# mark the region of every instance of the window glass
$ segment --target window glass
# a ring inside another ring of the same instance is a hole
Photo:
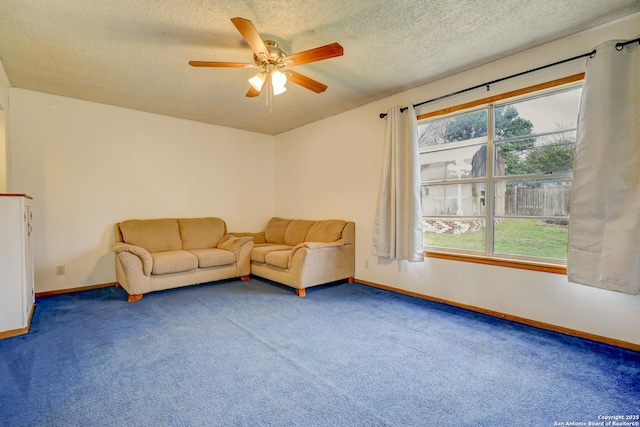
[[[501,181],[495,182],[495,216],[527,217],[531,216],[542,217],[558,217],[563,218],[568,216],[569,210],[571,183],[569,179],[552,179],[546,180],[539,179],[535,180]]]
[[[497,160],[494,165],[495,176],[561,172],[570,172],[572,169],[576,131],[568,131],[549,134],[543,136],[512,140],[495,143],[498,155]]]
[[[505,218],[503,219],[495,219],[494,231],[495,235],[494,244],[494,254],[504,256],[519,256],[541,258],[552,260],[565,260],[567,255],[568,229],[568,219],[525,219]]]
[[[457,180],[470,177],[486,177],[486,144],[481,145],[472,145],[449,149],[424,152],[420,154],[421,170],[421,177],[422,181],[438,181]]]
[[[495,139],[499,140],[530,135],[535,135],[571,129],[575,129],[577,121],[580,98],[582,89],[579,87],[531,98],[521,101],[495,107]]]
[[[425,120],[419,124],[421,175],[421,195],[425,246],[432,250],[442,249],[451,252],[478,252],[484,255],[550,261],[560,263],[566,260],[572,167],[581,87],[572,87],[538,94],[514,101],[488,105],[484,108],[444,117]],[[488,132],[492,127],[488,121],[493,116],[493,132]],[[488,153],[493,153],[493,161],[489,162]],[[494,226],[487,229],[487,221]],[[486,191],[489,182],[491,191]]]
[[[424,245],[428,247],[442,248],[449,250],[474,251],[485,253],[485,218],[424,218],[423,225],[425,231],[424,236]]]
[[[419,145],[421,150],[426,150],[435,146],[447,144],[456,145],[457,142],[464,141],[485,142],[487,138],[487,124],[488,118],[486,109],[469,112],[443,118],[431,120],[420,125],[418,131]]]
[[[434,185],[423,185],[421,193],[423,215],[448,216],[471,216],[484,215],[486,202],[485,197],[485,182],[479,182],[477,183]]]

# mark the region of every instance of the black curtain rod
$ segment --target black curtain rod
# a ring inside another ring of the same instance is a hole
[[[630,40],[626,42],[621,42],[616,44],[615,46],[616,50],[621,51],[624,47],[624,46],[637,42],[638,42],[640,46],[640,38],[635,38],[637,39]]]
[[[445,95],[444,95],[413,105],[414,108],[433,102],[457,95],[483,87],[485,87],[490,91],[490,85],[527,74],[538,71],[572,61],[582,58],[587,57],[593,58],[596,54],[595,48],[593,51],[539,67],[515,74],[488,82],[455,92]],[[640,38],[639,38],[625,42],[616,43],[615,47],[618,51],[622,50],[626,45],[638,42],[640,45]],[[386,117],[387,113],[380,113],[379,117],[382,119]],[[409,107],[404,107],[399,110],[402,112],[406,111]]]

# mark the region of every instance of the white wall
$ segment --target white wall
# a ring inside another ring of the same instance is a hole
[[[7,178],[7,157],[6,134],[6,110],[0,106],[0,193],[8,193]]]
[[[229,230],[254,231],[262,229],[274,212],[274,143],[274,137],[19,89],[11,88],[9,94],[11,108],[9,116],[10,174],[10,191],[33,195],[35,280],[36,292],[72,288],[115,281],[114,256],[110,249],[114,236],[114,223],[125,219],[140,218],[219,216],[226,221]],[[66,274],[60,277],[55,274],[57,265],[65,265]]]
[[[377,117],[393,105],[406,105],[419,102],[588,52],[604,40],[636,38],[640,27],[640,13],[623,19],[499,61],[362,107],[277,136],[276,141],[276,214],[283,217],[314,218],[344,218],[356,221],[356,278],[363,280],[432,296],[633,343],[640,344],[640,297],[592,288],[568,282],[566,276],[539,272],[429,258],[422,263],[392,262],[371,255],[372,232],[380,175],[385,122]],[[422,108],[421,113],[583,72],[585,61],[579,60],[492,86],[489,93],[485,88]],[[369,268],[365,268],[365,260],[369,260]]]
[[[8,95],[10,84],[9,80],[4,69],[3,63],[0,58],[0,193],[7,193],[7,156],[6,133],[6,119],[8,108]]]

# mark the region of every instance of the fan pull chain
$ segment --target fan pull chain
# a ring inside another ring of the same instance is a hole
[[[269,110],[269,113],[272,114],[273,98],[273,86],[272,82],[271,73],[269,72],[266,79],[265,83],[266,87],[266,104]]]

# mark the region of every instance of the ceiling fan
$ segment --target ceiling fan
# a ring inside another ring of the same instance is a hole
[[[190,65],[196,67],[254,68],[262,69],[249,80],[250,88],[246,95],[248,97],[258,97],[266,86],[267,104],[270,105],[271,96],[280,94],[286,91],[285,82],[290,81],[317,93],[325,92],[327,86],[315,80],[294,71],[285,68],[323,60],[343,55],[343,48],[338,42],[290,55],[281,49],[275,41],[262,39],[251,21],[237,16],[231,20],[254,53],[252,63],[193,61],[189,61]]]

